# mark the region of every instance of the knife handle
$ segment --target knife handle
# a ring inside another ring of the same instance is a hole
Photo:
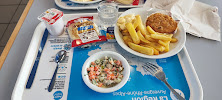
[[[37,69],[39,62],[39,60],[40,59],[36,60],[33,66],[32,70],[30,74],[26,85],[26,89],[30,89],[34,80],[34,79]],[[38,52],[38,54],[39,54],[39,53]]]
[[[48,31],[46,28],[45,31],[42,37],[42,39],[39,47],[37,56],[35,62],[33,66],[30,74],[26,85],[26,89],[30,89],[33,83],[35,77],[39,62],[41,55],[42,52],[44,47],[47,40],[48,35]]]

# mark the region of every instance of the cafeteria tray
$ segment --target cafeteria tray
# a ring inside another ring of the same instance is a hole
[[[33,85],[36,87],[29,90],[28,91],[25,87],[30,72],[32,68],[33,62],[34,64],[36,54],[38,49],[37,45],[39,45],[41,41],[42,36],[46,29],[45,25],[41,22],[36,28],[34,32],[33,36],[22,66],[18,77],[11,97],[12,99],[13,100],[31,100],[29,99],[35,100],[44,99],[49,100],[72,100],[75,95],[70,93],[76,92],[74,86],[69,85],[69,84],[73,84],[73,79],[71,79],[72,75],[72,71],[76,68],[78,64],[73,63],[76,61],[72,61],[72,66],[73,67],[69,66],[67,67],[66,78],[65,80],[67,80],[64,89],[60,89],[59,91],[55,89],[51,92],[37,91],[33,90],[37,88],[43,88],[41,89],[47,91],[46,85],[48,85],[50,81],[50,80],[43,82],[45,83],[39,84],[42,83],[35,80]],[[198,77],[195,70],[188,53],[186,49],[186,47],[184,47],[178,54],[173,57],[179,58],[178,59],[181,66],[181,71],[184,73],[185,79],[189,88],[189,100],[203,100],[203,91]],[[94,16],[94,20],[98,25],[98,18],[97,13],[83,13],[81,14],[64,14],[63,20],[66,22],[71,19],[82,16],[90,16],[88,15]],[[51,77],[54,70],[53,67],[52,69],[42,70],[38,69],[37,74],[44,76],[45,77]],[[73,49],[73,48],[68,52],[76,58],[75,53],[75,52],[77,48]],[[83,85],[88,88],[83,88],[90,91],[90,90],[82,81],[81,77],[77,77],[77,79],[81,80],[82,85]],[[104,96],[104,97],[109,94],[104,94],[104,95],[99,93],[99,95]],[[49,45],[48,48],[46,43],[45,49],[49,48]],[[42,66],[38,67],[40,68],[44,68],[44,66]],[[61,98],[61,92],[63,97],[62,99]],[[160,60],[163,62],[166,60]],[[38,80],[39,78],[37,78],[38,75],[36,77]],[[67,36],[66,34],[63,36]],[[43,51],[43,53],[45,52],[47,51]],[[127,53],[130,55],[132,54]],[[48,68],[48,66],[45,66],[46,67]],[[117,42],[116,45],[118,45]],[[121,49],[120,46],[119,49]],[[39,83],[34,83],[37,82]]]
[[[59,7],[65,9],[73,10],[88,9],[97,9],[97,7],[99,3],[98,1],[98,3],[88,4],[80,4],[72,2],[68,0],[55,0],[55,4]],[[146,0],[142,1],[144,0],[140,0],[140,3],[137,5],[126,5],[118,4],[119,8],[131,8],[138,7],[142,7]]]

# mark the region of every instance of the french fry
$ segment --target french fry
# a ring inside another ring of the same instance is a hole
[[[152,38],[166,41],[170,41],[173,35],[174,34],[160,33],[156,32],[149,26],[147,26],[147,29],[149,33],[150,33]]]
[[[158,40],[153,39],[150,35],[145,35],[145,39],[152,42],[156,42]]]
[[[130,35],[127,29],[123,30],[121,32],[123,36],[130,36]]]
[[[130,34],[131,37],[133,41],[133,43],[138,44],[140,43],[140,40],[132,24],[133,23],[127,23],[126,26],[127,29]]]
[[[128,42],[133,42],[132,38],[130,37],[132,36],[123,36],[123,39],[126,44],[128,44]]]
[[[136,19],[133,24],[135,30],[138,26],[139,24],[139,23],[137,19]]]
[[[156,49],[161,52],[163,52],[165,49],[165,47],[157,43],[153,42],[152,42],[148,45]]]
[[[154,51],[154,55],[159,55],[159,51],[153,47],[148,45],[140,45],[142,46],[152,48]]]
[[[166,41],[158,40],[158,43],[166,47],[170,42],[171,41]]]
[[[139,30],[139,28],[137,27],[135,29],[137,33]]]
[[[167,41],[167,46],[166,44],[164,52],[168,52],[170,49],[169,50],[170,41]]]
[[[156,34],[151,34],[151,36],[152,38],[166,41],[171,41],[171,39],[173,35],[173,34],[157,33],[156,31]]]
[[[173,43],[177,42],[179,40],[177,38],[173,37],[172,37],[170,42]]]
[[[156,49],[150,46],[148,46],[154,50],[154,55],[159,55],[159,51]]]
[[[142,35],[140,31],[138,31],[137,34],[140,39],[145,39],[143,35]]]
[[[140,16],[141,15],[139,15],[134,16],[136,17],[136,22],[138,23],[138,27],[141,32],[144,36],[148,34],[145,27],[142,22],[142,20]]]
[[[141,41],[142,42],[148,44],[151,42],[147,40],[146,40],[143,35],[142,35],[140,31],[138,31],[137,34],[139,38]]]
[[[147,26],[147,29],[150,34],[155,34],[156,32],[149,26]]]
[[[157,42],[165,47],[165,48],[164,52],[168,52],[169,51],[169,47],[170,41],[164,41],[160,40]]]
[[[141,53],[149,55],[153,55],[154,54],[154,50],[150,48],[141,46],[133,43],[132,42],[128,42],[129,47],[134,50]]]

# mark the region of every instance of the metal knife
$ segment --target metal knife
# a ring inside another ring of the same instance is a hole
[[[38,66],[41,55],[44,47],[47,40],[48,35],[48,31],[46,28],[45,31],[42,37],[42,39],[39,47],[37,56],[34,64],[31,72],[26,85],[26,89],[30,89],[34,80],[35,76]]]

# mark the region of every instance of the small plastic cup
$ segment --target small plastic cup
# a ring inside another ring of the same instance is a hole
[[[47,29],[51,35],[59,36],[60,35],[64,32],[64,24],[63,17],[59,18],[55,23],[51,24],[51,25],[45,22],[44,22],[46,26]]]
[[[58,10],[54,8],[50,8],[52,9],[49,9],[43,13],[38,17],[39,20],[45,23],[46,27],[50,34],[56,36],[61,35],[64,31],[64,25],[63,16],[63,12]]]

